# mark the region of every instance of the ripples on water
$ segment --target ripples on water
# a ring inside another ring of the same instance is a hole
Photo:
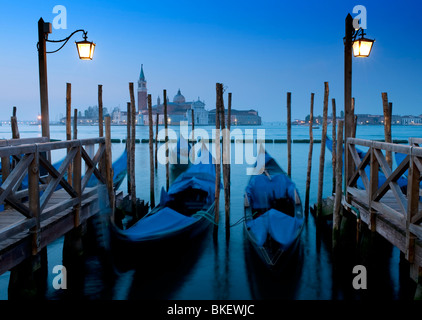
[[[400,254],[398,250],[382,242],[378,247],[375,267],[368,269],[368,291],[358,292],[352,288],[353,275],[351,269],[356,260],[350,259],[352,264],[334,268],[331,253],[330,233],[318,232],[311,214],[302,233],[297,256],[286,268],[285,276],[273,276],[260,264],[244,239],[242,223],[232,228],[230,239],[226,241],[224,225],[224,194],[221,190],[220,203],[220,224],[217,241],[213,241],[212,232],[208,232],[184,254],[171,259],[165,264],[154,265],[154,256],[122,269],[121,261],[115,261],[109,256],[98,250],[94,239],[90,239],[85,260],[77,266],[79,281],[68,285],[70,290],[54,290],[51,285],[54,274],[49,272],[46,299],[82,298],[87,299],[164,299],[294,299],[403,299],[411,297],[412,285],[400,271]],[[245,165],[232,165],[231,190],[231,224],[243,218],[243,197],[248,178]],[[308,144],[292,144],[292,177],[304,202],[308,150]],[[149,200],[149,189],[142,186],[149,186],[149,171],[148,144],[137,144],[136,149],[136,174],[137,196],[142,199]],[[48,270],[52,271],[53,265],[62,264],[63,237],[48,246]],[[321,144],[314,144],[310,204],[316,201],[320,148]],[[279,163],[283,168],[287,168],[287,144],[267,144],[266,149]],[[393,139],[406,139],[410,136],[421,137],[422,127],[393,127]],[[330,195],[332,184],[331,153],[326,153],[323,196]],[[357,134],[359,138],[383,139],[383,127],[360,127]],[[286,127],[262,126],[266,131],[266,138],[286,138]],[[156,198],[165,182],[165,167],[160,165],[156,177]],[[96,127],[79,127],[78,132],[80,138],[95,137],[98,133]],[[6,300],[9,272],[0,276],[0,298]],[[308,139],[308,127],[293,127],[293,139]],[[65,128],[61,126],[51,126],[52,136],[58,139],[65,139]],[[112,137],[123,139],[126,134],[126,127],[112,127]],[[113,160],[124,151],[124,144],[113,144]],[[22,127],[21,137],[34,136],[34,127]],[[137,138],[147,138],[148,127],[137,127]],[[320,129],[314,131],[314,138],[319,139],[322,133]],[[0,133],[7,138],[8,132],[2,126]],[[120,188],[126,193],[126,180]],[[63,154],[52,155],[59,159]],[[133,252],[133,256],[138,256],[139,252]]]

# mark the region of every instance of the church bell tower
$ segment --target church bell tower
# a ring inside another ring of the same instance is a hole
[[[147,113],[147,86],[146,88],[147,81],[146,81],[143,69],[143,64],[141,64],[141,69],[139,78],[138,83],[138,112],[145,114]]]

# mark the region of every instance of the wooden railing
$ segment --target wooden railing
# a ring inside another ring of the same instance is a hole
[[[95,194],[98,190],[94,188],[87,188],[88,182],[93,174],[101,184],[106,184],[106,174],[101,173],[99,169],[99,162],[107,163],[110,151],[106,152],[105,138],[99,138],[53,142],[46,142],[45,138],[33,138],[29,139],[0,140],[0,155],[2,163],[2,182],[0,188],[0,204],[12,209],[25,217],[5,228],[0,229],[0,242],[29,229],[33,239],[32,249],[35,254],[40,248],[39,230],[42,222],[69,209],[74,210],[74,226],[77,227],[80,223],[79,210],[82,202]],[[61,150],[66,156],[57,170],[48,158],[54,150]],[[59,186],[68,194],[58,203],[50,203],[51,198]],[[85,149],[94,150],[97,144],[96,153],[90,156]],[[85,163],[85,172],[82,174],[82,159]],[[5,215],[11,210],[3,210],[0,215]],[[72,173],[69,180],[66,176],[68,171]]]
[[[347,151],[351,154],[355,169],[346,185],[346,199],[353,197],[360,197],[360,200],[366,202],[369,209],[369,220],[368,224],[371,230],[375,231],[375,223],[377,215],[382,215],[390,218],[399,228],[405,232],[406,238],[404,246],[408,260],[412,262],[415,237],[422,239],[422,211],[419,211],[419,185],[421,177],[422,167],[422,148],[417,146],[422,139],[411,139],[412,145],[404,145],[366,140],[352,138],[348,138],[346,144]],[[389,152],[387,151],[401,153],[407,156],[392,169],[388,164],[384,153]],[[359,157],[356,146],[368,147],[369,148],[363,158]],[[404,188],[399,186],[398,179],[407,179]],[[385,175],[385,181],[381,184],[379,178]],[[357,185],[358,179],[361,179],[362,183],[358,189]],[[369,176],[365,170],[369,165]],[[387,194],[390,199],[384,202]],[[362,194],[367,199],[361,199]],[[407,170],[407,177],[403,176]]]

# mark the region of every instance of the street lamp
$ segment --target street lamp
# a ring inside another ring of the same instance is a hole
[[[84,36],[83,34],[84,39],[83,41],[75,42],[77,47],[79,58],[82,60],[92,60],[94,52],[95,46],[94,42],[87,41],[87,32],[84,32]]]
[[[356,32],[353,38],[353,55],[356,57],[368,57],[370,54],[373,44],[375,40],[368,39],[364,37],[365,33],[363,29],[359,28]],[[361,37],[357,39],[356,39],[359,34],[359,32]]]
[[[354,110],[352,110],[352,50],[355,57],[368,57],[371,51],[374,40],[364,38],[365,33],[364,33],[362,28],[355,30],[352,17],[349,13],[345,20],[344,54],[344,126],[345,124],[344,133],[344,142],[348,137],[352,137],[352,133],[354,129]],[[351,154],[347,148],[345,148],[345,181],[347,184],[350,179],[354,169],[353,160]],[[359,32],[361,37],[357,39]],[[348,203],[349,199],[347,199]]]
[[[47,69],[46,53],[55,53],[62,49],[72,36],[78,32],[82,32],[84,40],[76,43],[80,60],[92,60],[95,47],[94,43],[87,40],[87,31],[80,29],[75,31],[65,38],[61,40],[48,40],[48,34],[52,33],[52,27],[51,23],[46,23],[41,17],[38,22],[38,42],[37,46],[38,50],[40,93],[42,137],[50,138],[49,123],[48,98]],[[57,50],[46,52],[46,42],[63,43]]]

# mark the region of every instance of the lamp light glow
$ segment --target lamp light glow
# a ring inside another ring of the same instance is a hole
[[[372,48],[373,44],[375,40],[368,39],[364,37],[365,34],[362,28],[357,32],[361,31],[361,36],[359,39],[355,39],[353,42],[353,55],[356,57],[367,57],[370,55]]]
[[[85,39],[84,41],[75,42],[77,47],[79,58],[82,60],[92,60],[96,44]]]

